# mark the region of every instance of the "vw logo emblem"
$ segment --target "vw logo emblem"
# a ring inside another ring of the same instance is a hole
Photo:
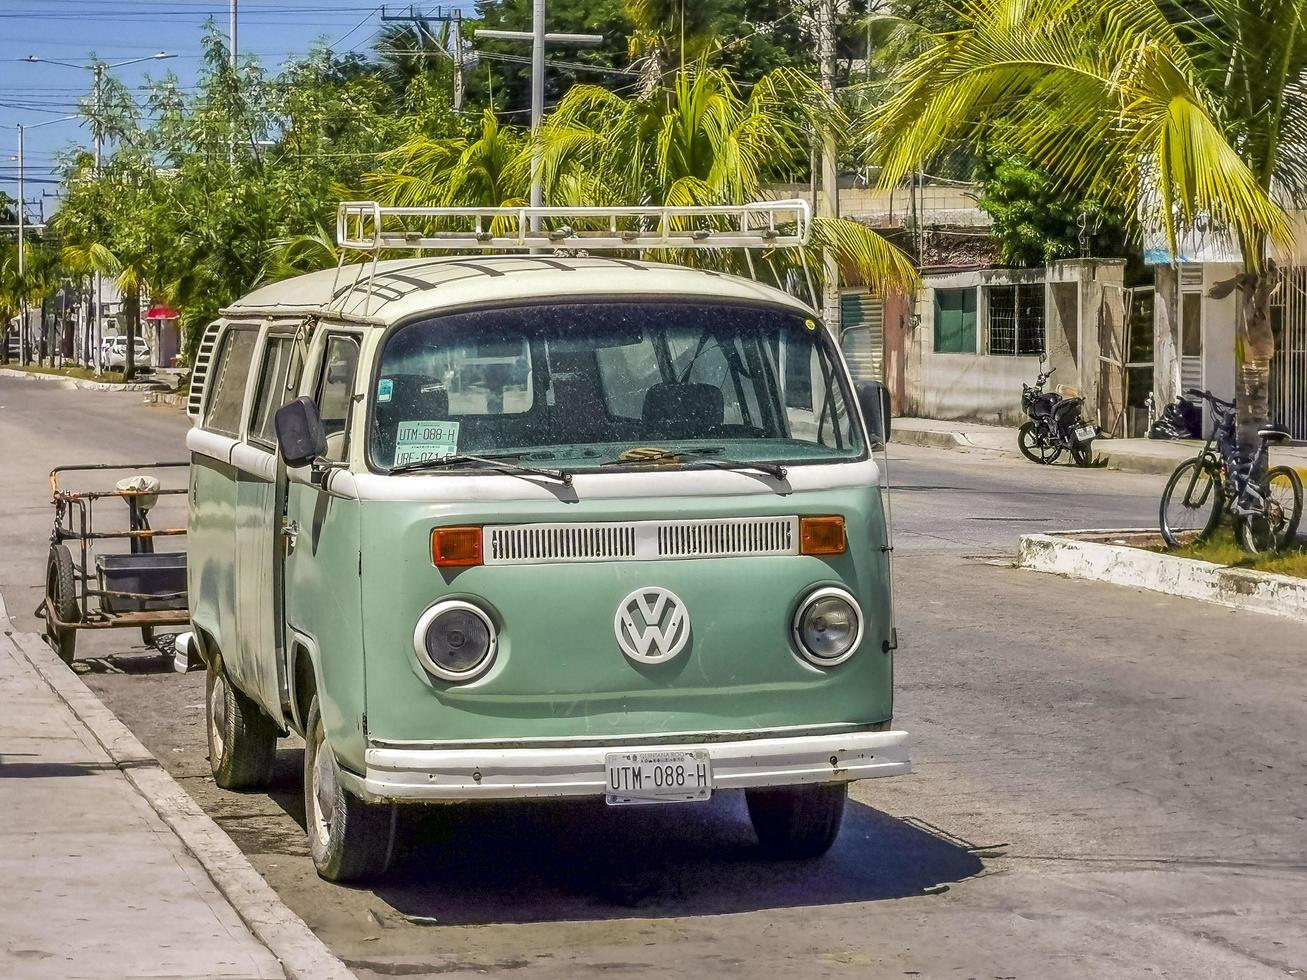
[[[688,612],[680,599],[666,588],[648,587],[634,590],[619,603],[614,622],[615,633],[619,645],[626,656],[637,663],[654,664],[668,661],[681,652],[690,638],[690,623]]]

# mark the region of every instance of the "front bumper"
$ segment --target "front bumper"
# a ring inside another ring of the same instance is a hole
[[[438,749],[369,747],[365,755],[365,776],[349,780],[361,797],[373,801],[444,801],[589,796],[604,796],[607,784],[604,758],[610,753],[645,751],[707,750],[711,760],[713,790],[848,781],[910,773],[907,732],[889,731],[764,738],[714,742],[624,746],[613,744],[544,748]]]

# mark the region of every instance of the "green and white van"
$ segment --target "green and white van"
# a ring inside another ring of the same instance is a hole
[[[385,870],[392,849],[397,805],[591,796],[613,805],[692,802],[743,789],[761,845],[782,857],[816,856],[837,836],[849,781],[909,772],[906,733],[892,727],[893,631],[887,527],[876,460],[889,413],[879,384],[853,385],[837,345],[809,305],[750,279],[618,256],[497,253],[478,216],[469,254],[393,259],[313,273],[256,290],[232,306],[204,333],[191,385],[189,570],[192,629],[179,649],[208,670],[207,723],[213,777],[225,789],[257,787],[268,779],[278,738],[293,731],[305,737],[304,789],[311,855],[324,878],[347,881]],[[389,215],[377,207],[365,243],[451,248],[448,235],[379,232]],[[559,232],[535,232],[524,209],[509,245],[558,244]],[[663,230],[613,233],[626,250],[638,233],[675,243]],[[774,227],[757,245],[779,247]]]

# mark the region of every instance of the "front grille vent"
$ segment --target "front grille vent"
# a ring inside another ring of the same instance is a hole
[[[483,560],[489,565],[680,559],[798,555],[798,517],[792,516],[703,520],[622,522],[567,524],[563,523],[487,526],[483,531]]]

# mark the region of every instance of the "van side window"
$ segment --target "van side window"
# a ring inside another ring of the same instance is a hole
[[[235,437],[239,434],[241,414],[245,391],[245,384],[250,368],[257,335],[257,329],[229,329],[223,338],[212,379],[204,421],[204,429]]]
[[[274,416],[276,412],[288,399],[288,382],[295,383],[298,371],[293,369],[296,345],[292,337],[276,336],[269,337],[266,344],[250,426],[250,439],[269,447],[275,446]]]
[[[315,391],[315,399],[328,437],[326,458],[333,461],[343,461],[347,446],[347,431],[356,370],[359,357],[359,343],[356,337],[342,334],[330,336],[327,341]]]

